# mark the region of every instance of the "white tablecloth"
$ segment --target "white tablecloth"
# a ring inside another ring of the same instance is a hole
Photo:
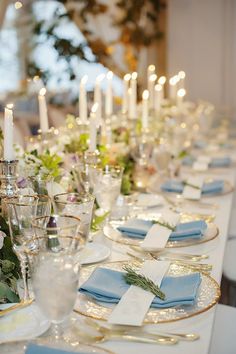
[[[184,353],[199,354],[208,354],[214,317],[215,307],[202,314],[188,319],[171,323],[155,325],[147,325],[154,331],[168,331],[188,333],[192,332],[200,334],[200,339],[194,342],[180,342],[176,345],[172,346],[165,346],[137,343],[133,343],[118,341],[111,341],[99,345],[107,348],[118,354],[135,354],[139,353],[152,354],[156,353],[169,354],[180,354]],[[213,265],[212,276],[219,284],[221,280],[224,252],[226,241],[227,241],[230,218],[230,214],[234,193],[225,195],[206,198],[202,201],[218,205],[218,209],[199,209],[198,211],[202,213],[210,213],[216,215],[214,223],[219,227],[219,236],[211,241],[194,246],[174,250],[178,252],[204,254],[208,254],[210,258],[205,261]],[[100,240],[109,244],[112,248],[112,254],[108,261],[120,260],[129,258],[122,249],[120,245],[109,241],[100,236]],[[224,169],[217,179],[228,179],[234,186],[235,182],[235,175],[233,169]],[[216,178],[216,173],[211,176]],[[191,211],[189,205],[187,211]]]

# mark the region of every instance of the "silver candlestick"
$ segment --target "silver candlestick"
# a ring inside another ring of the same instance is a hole
[[[16,172],[18,161],[19,160],[0,160],[0,197],[11,197],[17,195],[17,188],[16,181],[17,177],[16,176]]]

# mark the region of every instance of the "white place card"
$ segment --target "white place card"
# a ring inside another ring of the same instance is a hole
[[[193,164],[193,169],[196,171],[206,171],[208,168],[211,161],[211,158],[208,156],[204,156],[200,155]]]
[[[185,199],[195,200],[199,200],[201,197],[201,189],[203,185],[204,181],[204,177],[202,176],[192,176],[188,178],[187,179],[186,183],[190,184],[185,186],[182,194]]]
[[[157,251],[157,250],[165,248],[167,242],[172,232],[173,231],[168,228],[159,224],[153,224],[141,245],[141,248],[147,251]],[[167,223],[174,227],[175,226],[177,225],[180,219],[179,215],[170,211],[168,211],[163,213],[163,217],[159,218],[159,220],[163,223]]]
[[[141,326],[155,296],[154,294],[139,287],[131,285],[115,307],[108,319],[108,323],[122,325]],[[149,278],[157,285],[160,286],[163,278],[168,270],[170,265],[170,262],[165,261],[147,260],[140,269],[140,273]]]

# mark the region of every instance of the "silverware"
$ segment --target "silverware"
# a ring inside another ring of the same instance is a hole
[[[209,203],[200,201],[193,201],[188,199],[184,199],[182,195],[178,194],[174,196],[174,199],[166,195],[166,193],[159,192],[161,193],[157,193],[162,196],[167,203],[173,207],[177,208],[184,205],[184,206],[189,205],[196,206],[200,208],[204,208],[208,209],[210,208],[214,209],[218,209],[219,206],[216,204]]]
[[[180,259],[176,259],[165,257],[160,256],[156,256],[152,258],[155,258],[156,260],[165,261],[171,261],[172,263],[180,265],[185,266],[194,270],[197,270],[206,272],[210,272],[212,269],[212,265],[210,264],[203,263],[199,263],[188,261],[184,261]]]
[[[188,260],[194,261],[198,261],[209,258],[209,256],[205,254],[194,254],[182,253],[178,253],[172,252],[166,249],[164,249],[162,250],[151,253],[154,255],[159,255],[157,256],[163,255],[174,258],[178,258],[178,259],[182,258]],[[145,254],[146,252],[142,250],[139,246],[130,246],[128,247],[135,251],[142,254]]]
[[[99,335],[94,335],[81,330],[81,328],[76,328],[76,332],[78,340],[78,344],[80,340],[81,340],[86,343],[99,343],[111,340],[121,340],[133,342],[139,342],[149,344],[150,344],[173,345],[177,343],[178,343],[178,339],[173,337],[167,336],[155,336],[155,339],[151,336],[147,335],[137,335],[121,333],[111,332],[106,334],[99,331],[98,330]]]
[[[137,327],[124,326],[120,326],[117,328],[110,328],[103,326],[102,326],[98,323],[88,318],[85,319],[86,324],[87,324],[103,334],[108,334],[112,333],[130,335],[140,336],[147,335],[151,338],[155,339],[164,337],[164,339],[172,337],[178,338],[176,339],[180,340],[189,341],[193,341],[199,339],[199,335],[198,334],[190,333],[166,333],[162,332],[157,333],[149,332],[141,330],[137,330]]]
[[[182,259],[175,258],[162,256],[154,255],[151,253],[150,252],[151,257],[157,260],[164,261],[162,260],[170,261],[175,264],[181,265],[183,266],[187,266],[187,267],[192,269],[198,271],[210,272],[212,269],[212,265],[204,263],[198,263],[191,261],[185,261]],[[136,262],[141,263],[148,259],[149,258],[143,258],[136,255],[130,252],[127,252],[125,253],[135,259]]]

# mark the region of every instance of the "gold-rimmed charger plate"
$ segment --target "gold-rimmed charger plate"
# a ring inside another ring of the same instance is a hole
[[[144,320],[144,323],[160,323],[173,322],[191,317],[207,311],[217,303],[220,297],[220,288],[217,282],[208,274],[200,272],[201,276],[201,284],[200,284],[195,304],[191,306],[189,305],[178,306],[164,309],[150,308]],[[83,294],[79,294],[74,310],[74,311],[91,318],[107,321],[109,316],[114,308],[115,305],[98,302]],[[179,265],[172,263],[168,271],[168,275],[175,276],[181,276],[193,273],[194,271],[185,266]],[[124,262],[118,262],[103,264],[102,267],[120,271],[122,271],[123,266],[128,264],[132,266],[129,260]],[[92,272],[95,270],[96,266],[90,266],[81,270],[80,282],[81,284],[88,279]],[[136,267],[137,264],[133,263]]]
[[[109,350],[105,348],[99,347],[95,345],[86,344],[84,343],[80,343],[79,345],[69,346],[69,344],[67,348],[63,348],[62,346],[58,345],[53,346],[52,344],[47,343],[46,339],[44,337],[44,341],[43,341],[39,339],[34,339],[30,341],[15,341],[10,342],[0,343],[1,347],[1,354],[7,354],[11,353],[18,354],[25,354],[28,343],[32,343],[49,347],[49,346],[53,349],[67,350],[68,352],[73,353],[83,354],[87,353],[100,354],[115,354],[114,352]]]
[[[217,237],[219,233],[219,230],[217,226],[213,223],[207,223],[207,228],[203,236],[199,239],[195,239],[191,238],[184,240],[172,241],[168,241],[166,245],[167,248],[186,247],[203,243],[210,241]],[[123,223],[125,222],[119,222],[119,224],[116,222],[110,222],[110,223],[104,226],[103,231],[105,236],[111,240],[116,242],[119,243],[130,246],[140,246],[143,241],[143,239],[133,238],[127,236],[118,230],[117,231],[117,227]],[[153,220],[154,219],[149,216],[145,219]]]

